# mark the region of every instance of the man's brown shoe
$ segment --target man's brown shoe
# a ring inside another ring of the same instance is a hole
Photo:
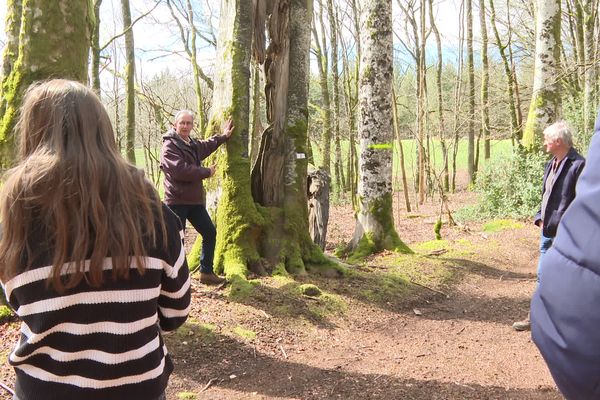
[[[209,273],[201,272],[200,275],[200,282],[207,285],[219,285],[225,282],[225,279],[220,277],[213,273]]]

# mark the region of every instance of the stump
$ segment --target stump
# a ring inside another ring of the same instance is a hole
[[[307,179],[307,188],[309,220],[309,229],[312,240],[323,250],[325,249],[326,238],[329,213],[329,204],[330,178],[326,172],[322,170],[314,170],[309,173]]]

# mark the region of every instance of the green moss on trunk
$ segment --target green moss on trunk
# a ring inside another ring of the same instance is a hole
[[[18,57],[11,72],[3,84],[2,95],[7,104],[0,121],[0,164],[4,167],[10,166],[14,158],[14,145],[13,130],[18,118],[18,112],[24,92],[31,83],[50,78],[65,78],[85,82],[87,78],[88,40],[87,22],[89,1],[85,0],[67,1],[23,0]]]

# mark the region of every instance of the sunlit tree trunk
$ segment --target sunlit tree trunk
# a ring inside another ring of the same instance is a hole
[[[2,167],[7,167],[13,162],[15,155],[14,149],[15,139],[13,132],[24,92],[32,82],[53,77],[66,78],[86,82],[89,43],[87,30],[88,0],[56,0],[51,2],[46,0],[23,0],[21,9],[19,42],[17,58],[11,62],[7,60],[2,64],[12,64],[12,69],[3,81],[2,96],[6,105],[0,118],[0,163]],[[15,15],[14,11],[18,11],[19,2],[9,2],[8,15]],[[11,52],[6,56],[12,59],[16,55]],[[18,7],[13,11],[10,7]]]
[[[101,94],[100,71],[100,56],[101,52],[100,47],[100,8],[103,0],[93,0],[93,19],[90,23],[90,32],[91,36],[90,43],[90,58],[91,62],[90,71],[90,79],[92,88],[99,97]]]
[[[436,40],[437,55],[436,74],[437,101],[438,121],[438,132],[440,143],[442,150],[443,163],[442,178],[443,183],[442,184],[445,191],[449,191],[449,156],[448,147],[444,131],[446,130],[443,102],[443,91],[442,82],[443,62],[442,43],[440,34],[434,19],[433,0],[429,0],[429,13],[432,30],[434,33]]]
[[[468,154],[467,159],[468,167],[469,183],[472,184],[475,182],[476,169],[475,160],[475,129],[474,125],[475,113],[475,93],[474,70],[473,39],[473,23],[472,0],[466,0],[466,15],[467,27],[466,31],[467,37],[467,63],[468,85],[468,126],[467,130],[468,138]]]
[[[560,61],[561,31],[561,5],[560,0],[537,0],[535,68],[534,73],[533,92],[523,139],[524,146],[530,150],[541,149],[543,138],[543,131],[545,127],[554,122],[561,116],[561,86],[558,78],[560,74],[559,65]]]
[[[127,28],[131,26],[131,14],[129,0],[121,0],[123,23],[123,28],[125,32],[125,52],[126,60],[125,69],[126,91],[126,155],[128,160],[134,164],[136,163],[135,148],[135,131],[136,127],[135,114],[135,54],[133,30]]]
[[[479,4],[480,10],[480,22],[482,46],[481,52],[482,54],[482,69],[481,92],[481,107],[482,135],[484,142],[484,157],[486,160],[490,158],[490,129],[489,106],[489,72],[488,49],[488,41],[486,17],[486,11],[485,0],[480,0]]]
[[[2,68],[0,72],[0,116],[3,115],[6,109],[6,97],[2,94],[6,91],[10,91],[10,89],[7,85],[8,79],[12,71],[19,54],[19,34],[21,26],[22,8],[22,0],[15,0],[8,4],[5,27],[6,41],[2,54]]]
[[[359,108],[359,132],[360,146],[358,194],[359,198],[359,206],[353,238],[349,246],[352,251],[352,257],[358,258],[385,249],[409,251],[400,239],[394,228],[392,201],[392,123],[391,86],[393,77],[392,58],[392,45],[391,0],[364,0],[361,42],[362,52],[360,75]]]
[[[214,113],[209,126],[210,133],[219,133],[221,123],[231,115],[235,124],[235,130],[218,165],[222,191],[217,211],[217,246],[215,258],[216,271],[224,271],[227,277],[238,282],[235,277],[243,278],[249,269],[261,273],[274,268],[290,272],[304,272],[306,262],[316,263],[325,261],[322,252],[310,239],[308,228],[306,188],[306,177],[308,145],[307,131],[308,111],[308,63],[310,40],[311,3],[305,0],[282,0],[263,3],[272,5],[255,14],[253,4],[245,0],[222,0],[221,5],[215,86],[213,103]],[[263,31],[267,17],[270,43],[265,52],[264,43],[254,42],[254,54],[264,53],[267,88],[267,118],[270,124],[262,136],[259,154],[249,177],[250,159],[247,149],[250,107],[250,56],[252,27]]]
[[[331,169],[331,152],[332,122],[331,107],[328,78],[329,68],[327,40],[324,24],[323,15],[323,6],[319,0],[319,10],[318,15],[315,15],[313,27],[312,26],[314,49],[316,55],[319,77],[319,82],[321,90],[322,104],[322,117],[321,152],[322,156],[321,167],[326,173],[330,175]],[[316,30],[320,28],[320,33]]]
[[[340,127],[340,104],[338,60],[338,32],[337,13],[334,8],[332,0],[327,0],[327,4],[331,42],[331,63],[333,115],[332,123],[335,155],[334,169],[335,185],[338,195],[341,195],[345,187],[341,148]]]
[[[594,37],[594,31],[598,14],[598,8],[599,4],[598,0],[585,0],[583,4],[583,22],[584,32],[583,36],[584,42],[584,48],[585,66],[584,77],[583,128],[583,133],[587,139],[593,134],[593,126],[598,105],[594,103],[594,98],[595,86],[597,81],[596,70],[596,65],[600,60],[596,59],[595,48],[595,41],[598,39]]]

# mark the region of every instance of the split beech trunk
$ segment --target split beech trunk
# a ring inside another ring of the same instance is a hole
[[[358,192],[359,206],[353,239],[349,246],[353,253],[353,257],[361,257],[384,249],[401,250],[408,250],[396,233],[393,222],[392,193],[392,95],[391,90],[393,73],[392,62],[392,7],[391,0],[364,0],[361,42],[362,54],[360,73],[359,110],[359,133],[360,147]]]
[[[17,16],[10,7],[15,7],[14,12],[20,12],[20,30],[18,49],[18,54],[9,51],[4,55],[14,61],[11,63],[6,60],[2,64],[13,65],[9,75],[4,78],[1,94],[4,104],[0,118],[0,166],[9,167],[14,160],[16,139],[13,135],[13,129],[18,118],[18,112],[24,92],[32,82],[53,77],[66,78],[85,82],[87,78],[87,65],[89,44],[87,26],[88,0],[22,0],[22,8],[19,1],[10,2],[7,15]]]
[[[556,121],[561,115],[561,86],[558,79],[560,75],[561,19],[561,0],[537,0],[536,37],[535,65],[534,74],[533,92],[523,139],[524,146],[530,150],[541,150],[543,139],[543,130],[550,124]]]
[[[240,0],[222,0],[213,104],[214,115],[208,129],[215,133],[229,116],[233,116],[235,131],[218,160],[222,192],[217,212],[217,246],[215,258],[216,271],[224,271],[228,278],[244,277],[249,269],[262,273],[265,269],[280,268],[292,272],[304,272],[306,262],[321,262],[325,260],[321,251],[310,239],[308,227],[306,177],[308,144],[307,133],[308,108],[307,97],[308,87],[311,5],[308,0],[282,0],[269,2]],[[250,53],[254,25],[254,52],[256,57],[265,64],[266,82],[267,115],[270,125],[263,133],[258,157],[250,175],[250,159],[247,149],[249,125]],[[270,44],[264,50],[264,27],[268,16]]]

